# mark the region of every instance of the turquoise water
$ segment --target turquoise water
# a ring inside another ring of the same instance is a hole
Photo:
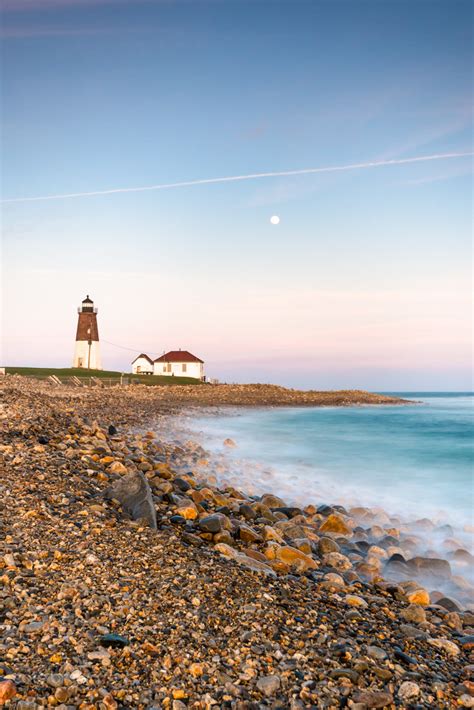
[[[259,493],[269,490],[282,495],[290,502],[335,503],[378,506],[390,513],[412,519],[427,517],[437,521],[448,522],[460,529],[473,525],[474,398],[472,393],[403,393],[404,397],[421,402],[410,406],[246,409],[233,411],[228,415],[206,416],[195,422],[204,436],[206,446],[215,454],[222,467],[234,472],[234,481]],[[237,443],[233,450],[222,445],[228,436]]]

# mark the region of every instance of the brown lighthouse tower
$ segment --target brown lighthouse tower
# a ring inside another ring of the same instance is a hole
[[[99,338],[97,320],[97,313],[98,311],[93,302],[87,295],[78,309],[78,319],[73,367],[75,368],[96,369],[102,369],[100,353]]]

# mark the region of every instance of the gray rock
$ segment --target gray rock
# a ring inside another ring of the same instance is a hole
[[[220,532],[223,528],[223,521],[220,515],[210,515],[200,519],[199,522],[199,527],[202,531],[212,533],[216,533]]]
[[[422,573],[438,578],[447,579],[451,577],[451,568],[449,562],[446,560],[437,558],[415,557],[407,561],[407,566],[415,572]]]
[[[456,600],[449,597],[441,597],[436,603],[437,605],[442,607],[450,612],[458,612],[462,610],[461,604]]]
[[[275,675],[261,676],[257,682],[257,688],[265,695],[269,697],[273,695],[277,692],[280,687],[281,682],[279,676]]]
[[[416,683],[409,681],[404,681],[400,686],[398,690],[397,695],[403,702],[415,699],[419,695],[420,691],[420,687]]]
[[[156,512],[150,487],[148,482],[142,471],[127,474],[114,482],[107,490],[104,495],[108,499],[115,499],[119,501],[124,511],[134,520],[144,519],[152,529],[157,529]]]
[[[412,623],[424,623],[426,620],[426,613],[424,609],[420,605],[416,604],[411,604],[404,609],[400,610],[400,616],[405,620]]]
[[[382,661],[386,659],[387,658],[387,654],[385,650],[379,647],[375,646],[368,646],[367,649],[367,655],[371,658],[378,661]]]

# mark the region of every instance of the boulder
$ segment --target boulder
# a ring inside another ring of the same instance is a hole
[[[407,560],[406,564],[413,572],[422,573],[431,576],[444,579],[449,579],[451,576],[451,568],[449,562],[446,560],[438,558],[416,557]]]
[[[331,513],[326,519],[320,527],[319,530],[320,533],[337,533],[343,535],[347,535],[351,533],[351,529],[341,516],[334,513]]]
[[[282,499],[275,495],[271,494],[264,494],[261,499],[261,503],[271,509],[281,508],[285,508],[285,503]]]
[[[156,512],[150,487],[148,481],[142,472],[134,472],[124,476],[113,483],[106,491],[104,495],[108,499],[115,499],[120,503],[124,511],[134,520],[144,519],[152,529],[157,529]]]
[[[412,604],[418,604],[424,606],[428,606],[430,603],[430,595],[424,588],[419,588],[412,591],[408,591],[406,595],[408,600]]]
[[[400,610],[400,616],[405,620],[411,623],[424,623],[426,620],[426,613],[424,609],[418,604],[411,604],[404,609]]]
[[[271,543],[265,552],[267,559],[280,561],[285,565],[299,572],[304,572],[310,569],[316,569],[318,565],[313,558],[297,549],[289,546],[281,546],[275,543]]]

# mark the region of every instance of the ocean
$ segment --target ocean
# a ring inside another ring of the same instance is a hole
[[[215,458],[217,471],[232,472],[231,481],[256,494],[270,491],[280,495],[289,503],[339,504],[378,507],[405,520],[428,518],[438,524],[450,523],[461,536],[463,545],[470,543],[464,534],[473,525],[474,393],[406,392],[397,394],[416,403],[411,405],[308,408],[256,408],[234,409],[193,420],[192,428],[199,433],[199,439]],[[222,446],[225,438],[235,440],[235,449]]]

